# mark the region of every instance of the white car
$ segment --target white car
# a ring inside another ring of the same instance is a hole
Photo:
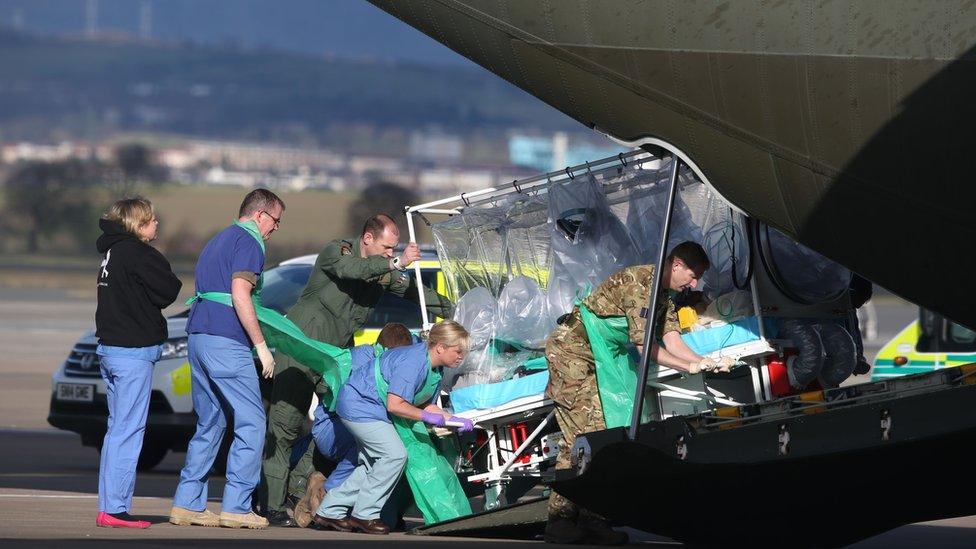
[[[188,309],[167,319],[169,338],[164,344],[162,358],[155,364],[146,431],[138,470],[148,470],[160,463],[169,451],[185,451],[195,429],[196,419],[190,394],[191,380],[190,367],[187,357],[187,335],[185,331]],[[100,375],[99,359],[95,352],[97,340],[92,329],[83,335],[70,352],[66,360],[53,376],[51,401],[48,422],[54,427],[80,434],[82,444],[100,449],[106,431],[107,411],[106,386]],[[285,261],[265,273],[262,304],[284,314],[297,301],[310,275],[316,255],[308,255]],[[356,334],[356,344],[367,342],[388,321],[404,322],[412,331],[420,328],[421,318],[417,304],[390,294],[384,294],[363,330]],[[436,282],[438,269],[428,255],[423,262],[423,282],[432,288]],[[272,382],[262,378],[261,390],[267,407],[270,396]],[[223,457],[219,457],[217,467],[222,466]],[[225,441],[223,451],[230,442],[229,436]]]

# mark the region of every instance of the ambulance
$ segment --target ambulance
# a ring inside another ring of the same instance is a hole
[[[940,314],[920,308],[919,318],[908,325],[880,349],[873,363],[872,380],[876,381],[904,375],[926,373],[939,369],[959,366],[976,362],[976,332],[952,321]]]

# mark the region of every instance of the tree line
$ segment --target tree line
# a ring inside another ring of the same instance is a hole
[[[53,161],[27,161],[14,166],[4,181],[2,231],[8,238],[0,244],[5,248],[34,253],[51,248],[72,251],[89,250],[98,232],[97,219],[107,205],[106,198],[130,195],[135,186],[146,183],[156,185],[165,180],[165,170],[153,162],[150,149],[140,143],[118,145],[111,161],[72,158]]]
[[[100,233],[97,220],[113,200],[132,195],[138,190],[151,196],[153,191],[169,179],[165,168],[154,162],[152,150],[142,144],[132,143],[117,146],[110,161],[74,158],[55,161],[28,161],[14,166],[3,181],[3,196],[0,220],[0,252],[49,253],[92,253],[94,241]],[[406,239],[403,207],[420,203],[420,196],[414,191],[384,180],[380,174],[375,174],[346,212],[347,226],[345,234],[336,236],[351,236],[359,234],[364,220],[371,215],[382,212],[392,215],[404,229],[402,240]],[[189,227],[173,227],[156,244],[174,259],[194,260],[210,235],[194,233]],[[275,261],[318,250],[324,242],[292,243],[278,242],[268,260]]]

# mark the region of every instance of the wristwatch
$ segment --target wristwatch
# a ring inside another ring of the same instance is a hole
[[[406,271],[408,267],[406,266],[402,266],[401,264],[401,260],[400,256],[399,256],[392,258],[392,264],[393,268],[401,272],[405,272]]]

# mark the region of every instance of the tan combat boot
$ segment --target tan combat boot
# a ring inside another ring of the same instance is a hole
[[[267,519],[252,512],[242,514],[236,513],[221,512],[219,518],[219,526],[229,528],[237,528],[264,529],[268,527],[269,523]]]
[[[183,526],[195,525],[200,526],[217,527],[219,523],[219,516],[207,509],[200,511],[194,511],[180,507],[173,506],[170,513],[169,522],[174,525]]]
[[[313,472],[309,477],[307,482],[306,493],[296,505],[294,509],[294,518],[299,527],[305,528],[309,526],[325,494],[324,483],[326,478],[321,472]]]

